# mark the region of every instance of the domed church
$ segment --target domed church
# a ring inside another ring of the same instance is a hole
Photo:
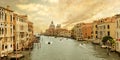
[[[55,29],[55,26],[53,21],[51,21],[51,23],[49,27],[49,29]]]

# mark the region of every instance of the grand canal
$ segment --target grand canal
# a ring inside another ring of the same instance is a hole
[[[106,52],[107,51],[106,49],[102,49],[98,46],[96,46],[92,44],[89,42],[90,43],[84,42],[79,42],[71,39],[63,38],[57,38],[53,37],[41,36],[40,43],[35,43],[34,46],[33,50],[31,52],[30,56],[26,56],[28,57],[21,60],[120,60],[120,56],[119,58],[118,55],[115,53],[114,52],[110,54],[112,55],[108,56]],[[48,42],[51,42],[51,44],[48,44]]]

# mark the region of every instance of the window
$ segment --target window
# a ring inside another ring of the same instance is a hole
[[[93,34],[93,31],[90,33]],[[31,31],[31,30],[30,29],[30,31]]]
[[[3,12],[1,12],[1,18],[3,21]]]
[[[20,37],[23,38],[24,38],[24,32],[20,32]]]
[[[15,40],[15,36],[13,36],[13,40]]]
[[[5,49],[7,49],[7,45],[6,44]]]
[[[7,19],[7,14],[5,12],[5,22]]]
[[[2,46],[2,50],[4,50],[4,43]]]
[[[7,28],[5,28],[5,34],[7,34]]]
[[[10,15],[10,20],[12,23],[12,15]]]
[[[4,29],[2,27],[2,34],[4,34]]]
[[[108,36],[110,36],[110,32],[108,30]]]
[[[12,48],[12,43],[11,46]]]
[[[13,17],[13,20],[15,20],[15,17]]]
[[[15,24],[13,27],[14,31],[15,29]]]
[[[7,24],[4,25],[7,26]]]
[[[12,32],[12,27],[11,29],[11,34]]]
[[[21,38],[25,37],[23,36],[25,35],[21,34]]]
[[[2,31],[0,27],[0,34],[1,36],[1,31]]]
[[[96,38],[98,38],[97,35]]]
[[[110,26],[108,25],[107,24],[107,28],[110,29]]]
[[[18,48],[18,42],[17,44],[17,50]]]
[[[95,33],[98,34],[97,30]]]
[[[1,20],[1,15],[2,15],[0,11],[0,18]]]
[[[97,28],[97,24],[95,27]]]

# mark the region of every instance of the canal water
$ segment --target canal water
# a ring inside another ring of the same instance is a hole
[[[92,44],[89,42],[90,43],[84,42],[79,41],[81,42],[79,42],[71,39],[63,38],[57,38],[53,37],[41,36],[40,43],[35,43],[34,46],[33,50],[31,52],[30,56],[28,56],[28,57],[21,60],[120,60],[120,57],[117,57],[119,56],[115,53],[113,51],[113,54],[112,52],[110,56],[108,56],[106,52],[108,51],[106,49],[102,49],[98,46],[96,46]],[[50,42],[50,44],[47,43]]]

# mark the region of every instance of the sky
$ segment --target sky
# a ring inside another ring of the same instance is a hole
[[[120,14],[120,0],[0,0],[0,6],[5,7],[8,5],[9,5],[11,9],[15,12],[19,14],[20,14],[24,15],[22,14],[28,15],[28,20],[34,23],[34,28],[35,32],[39,32],[43,31],[48,28],[50,23],[52,22],[50,21],[54,21],[55,25],[58,24],[60,24],[64,27],[62,28],[70,29],[76,24],[82,22],[91,22],[97,20],[101,18],[103,18],[115,15],[116,14]]]

